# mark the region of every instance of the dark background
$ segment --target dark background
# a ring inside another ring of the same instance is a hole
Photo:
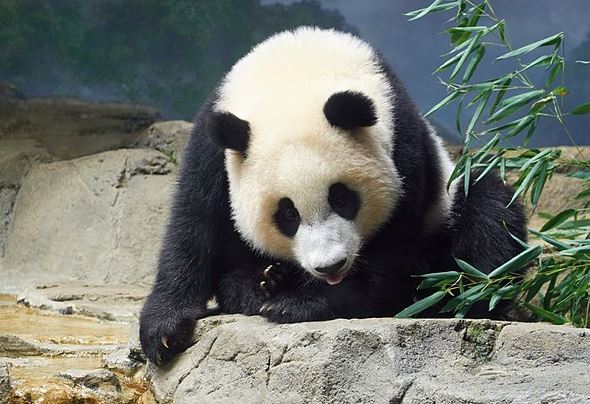
[[[402,13],[430,4],[430,0],[368,0],[281,1],[267,0],[116,0],[85,1],[81,0],[0,0],[0,81],[11,82],[27,96],[65,95],[94,100],[142,102],[158,107],[166,119],[191,119],[204,98],[226,70],[255,44],[275,32],[301,25],[331,27],[356,33],[380,49],[402,78],[421,110],[425,111],[445,96],[445,89],[431,72],[442,62],[441,55],[449,50],[448,38],[443,32],[450,13],[432,15],[410,23]],[[494,0],[496,15],[506,20],[507,33],[513,45],[517,47],[561,31],[565,32],[565,55],[568,62],[563,80],[570,93],[565,99],[565,110],[590,100],[590,65],[574,64],[575,60],[590,60],[590,1],[584,0]],[[540,126],[531,144],[536,145],[569,144],[560,128],[547,122]],[[567,125],[577,144],[590,144],[590,115],[568,118]],[[446,138],[461,139],[454,129],[455,110],[451,105],[432,116]],[[507,62],[487,62],[479,67],[479,79],[491,78],[512,68]]]

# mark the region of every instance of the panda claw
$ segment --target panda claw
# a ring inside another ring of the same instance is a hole
[[[266,267],[263,272],[264,277],[267,278],[269,277],[269,274],[271,270],[273,267],[273,265],[270,265]]]
[[[169,349],[168,338],[167,336],[163,336],[161,339],[162,345],[167,349]]]

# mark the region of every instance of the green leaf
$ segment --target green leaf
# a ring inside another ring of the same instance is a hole
[[[443,299],[447,292],[442,291],[438,291],[425,298],[418,301],[395,315],[396,318],[401,318],[410,317],[415,315],[431,307]]]
[[[426,274],[420,276],[425,278],[420,284],[417,289],[425,289],[430,288],[440,283],[450,283],[454,282],[459,278],[460,274],[455,271],[446,271],[448,272],[432,273]]]
[[[576,210],[572,209],[568,209],[561,212],[554,216],[547,222],[543,226],[539,231],[544,232],[558,226],[567,220],[575,214]]]
[[[584,103],[586,104],[582,104],[573,109],[570,113],[576,115],[580,115],[590,113],[590,103]]]
[[[528,146],[529,141],[537,126],[539,119],[539,114],[536,114],[535,118],[532,121],[529,126],[529,129],[526,134],[524,140],[524,146]]]
[[[531,195],[531,203],[533,207],[536,207],[547,179],[547,172],[549,161],[544,161],[539,169],[539,174],[536,179],[533,185]]]
[[[490,115],[492,115],[495,111],[500,102],[503,98],[506,93],[507,89],[510,85],[512,81],[513,75],[509,74],[502,77],[497,80],[493,83],[501,88],[498,93],[490,110]]]
[[[562,86],[558,86],[551,92],[554,94],[558,96],[564,96],[568,94],[569,94],[569,90],[566,88]]]
[[[547,87],[551,85],[554,81],[558,74],[563,70],[564,64],[563,60],[560,60],[559,62],[555,64],[551,71],[549,76],[545,84]]]
[[[462,55],[450,76],[449,80],[452,81],[458,74],[460,70],[465,62],[467,58],[474,50],[474,49],[477,42],[481,37],[483,33],[479,32],[472,38],[468,40],[468,44],[466,48],[462,53]]]
[[[516,124],[506,135],[507,139],[508,138],[515,136],[523,130],[533,122],[537,116],[536,114],[530,114],[532,115],[527,115],[524,117],[520,119],[514,121],[511,123],[516,123]]]
[[[480,279],[488,279],[487,275],[484,273],[480,271],[468,263],[460,259],[455,258],[455,260],[460,269],[466,273],[476,277]]]
[[[441,65],[436,69],[435,69],[434,73],[439,72],[443,70],[456,63],[462,56],[461,52],[457,54],[447,60]]]
[[[534,246],[527,249],[511,259],[505,263],[498,267],[488,275],[490,279],[491,278],[498,277],[508,272],[515,272],[534,260],[536,258],[542,253],[542,246]]]
[[[532,229],[528,229],[529,232],[538,237],[549,244],[552,245],[560,250],[560,251],[569,249],[572,246],[563,243],[549,236],[539,232]]]
[[[480,44],[476,47],[475,54],[471,59],[466,69],[463,77],[462,82],[467,82],[470,80],[478,65],[482,59],[485,53],[485,45]]]
[[[531,62],[523,67],[520,71],[523,72],[531,68],[542,65],[549,65],[553,59],[553,55],[543,55],[538,58],[532,62]]]
[[[536,49],[540,47],[553,45],[558,46],[561,42],[563,38],[563,33],[559,33],[557,34],[543,39],[538,41],[516,49],[500,56],[495,59],[501,60],[518,56],[525,55]]]
[[[424,117],[427,117],[451,102],[458,97],[461,93],[457,91],[455,91],[446,97],[441,101],[433,107],[425,114],[424,113]]]
[[[576,178],[584,180],[590,180],[590,171],[578,171],[568,174],[567,177],[569,177]]]
[[[494,294],[490,300],[489,305],[489,311],[493,311],[496,306],[500,301],[503,297],[500,295],[496,293],[497,294]]]
[[[485,107],[491,95],[491,90],[487,90],[489,91],[484,92],[483,98],[482,98],[471,119],[466,130],[467,133],[471,133],[475,125],[480,118]]]
[[[409,19],[409,21],[413,21],[418,19],[421,18],[429,13],[442,10],[446,10],[444,7],[445,6],[449,4],[445,4],[441,5],[442,0],[435,0],[435,1],[425,8],[423,8],[425,9],[415,10],[419,12],[413,16],[413,17]],[[440,8],[440,6],[443,6],[443,8]],[[449,8],[453,8],[455,6],[453,6]]]
[[[524,179],[520,184],[516,191],[514,193],[512,198],[507,207],[511,205],[519,196],[527,190],[531,182],[535,177],[541,166],[542,162],[538,162],[527,174]]]
[[[533,100],[539,97],[546,92],[540,89],[531,91],[511,97],[503,101],[496,112],[489,118],[487,122],[491,122],[496,121],[502,119],[516,111],[522,108]]]
[[[567,323],[567,319],[562,316],[558,315],[559,314],[552,313],[539,307],[532,305],[528,303],[523,303],[525,307],[527,307],[534,314],[541,319],[557,325],[561,325]]]
[[[478,182],[482,179],[503,160],[503,156],[498,156],[493,160],[489,163],[482,173],[477,178],[474,183]]]
[[[590,253],[590,245],[583,245],[585,246],[581,246],[564,250],[560,252],[563,255],[575,255],[581,253],[587,254]]]
[[[465,162],[464,173],[464,189],[465,197],[467,197],[470,185],[471,164],[471,158],[467,158]]]
[[[537,295],[539,291],[543,285],[545,283],[550,279],[543,275],[536,275],[538,276],[532,283],[529,287],[525,298],[525,302],[528,302]]]
[[[459,276],[460,274],[456,271],[446,271],[444,272],[439,272],[429,273],[421,275],[419,275],[420,277],[436,279],[440,280],[447,279],[453,279]]]
[[[586,197],[590,196],[590,188],[589,188],[582,191],[576,195],[575,199],[582,199]]]

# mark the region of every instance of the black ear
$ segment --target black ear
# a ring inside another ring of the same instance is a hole
[[[212,112],[206,124],[206,128],[213,142],[218,146],[223,148],[235,150],[244,153],[247,151],[250,135],[250,126],[248,122],[239,118],[233,114],[228,112]]]
[[[356,128],[373,126],[377,122],[377,118],[374,105],[371,99],[359,92],[351,91],[344,91],[333,94],[325,103],[323,111],[327,119],[331,125],[346,130],[351,130]]]

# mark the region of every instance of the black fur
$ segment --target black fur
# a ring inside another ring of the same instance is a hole
[[[369,127],[375,125],[377,121],[376,111],[373,102],[368,97],[361,93],[353,91],[346,91],[333,94],[325,103],[323,111],[329,123],[333,126],[346,130],[351,130],[362,127]]]
[[[504,226],[522,240],[526,239],[525,218],[521,204],[515,203],[505,209],[513,191],[501,182],[495,173],[490,173],[471,187],[467,198],[459,191],[454,202],[452,223],[433,234],[428,232],[423,220],[441,190],[441,171],[434,143],[428,128],[401,83],[385,63],[380,62],[396,93],[393,158],[403,183],[403,194],[392,217],[361,250],[353,272],[337,285],[331,286],[314,278],[293,263],[276,263],[258,255],[248,247],[235,230],[231,217],[223,150],[213,143],[243,151],[247,145],[243,137],[245,125],[226,115],[217,115],[211,110],[212,102],[207,102],[197,117],[182,165],[169,223],[163,242],[155,285],[142,310],[140,321],[140,340],[145,353],[151,361],[162,364],[190,345],[196,320],[207,315],[206,301],[216,295],[221,310],[228,313],[260,314],[272,321],[284,323],[354,317],[392,316],[413,302],[419,280],[411,275],[455,269],[454,256],[467,261],[484,272],[488,272],[520,252],[523,248],[510,237]],[[365,102],[363,97],[339,95],[329,105],[326,116],[339,127],[346,129],[376,123],[373,106]],[[332,107],[349,108],[354,105],[360,109],[348,109],[346,115],[332,114]],[[489,316],[487,308],[476,308],[473,316]],[[225,136],[241,132],[239,143]]]
[[[248,147],[250,135],[250,128],[249,123],[228,112],[212,112],[207,118],[206,127],[206,131],[217,146],[228,149],[231,149],[245,154]]]
[[[279,200],[277,210],[273,217],[276,224],[280,231],[285,235],[289,237],[293,237],[296,233],[298,229],[300,222],[300,218],[298,212],[290,198],[283,198]]]

